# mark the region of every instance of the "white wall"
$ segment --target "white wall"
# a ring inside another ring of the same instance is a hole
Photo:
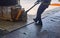
[[[59,0],[52,0],[52,3],[60,3]]]

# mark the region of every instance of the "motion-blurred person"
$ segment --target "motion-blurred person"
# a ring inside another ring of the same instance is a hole
[[[38,9],[37,14],[35,19],[33,19],[36,25],[41,25],[42,27],[42,21],[41,16],[45,9],[48,8],[49,4],[50,5],[51,0],[38,0],[34,3],[37,4],[39,4],[41,1],[41,4]]]

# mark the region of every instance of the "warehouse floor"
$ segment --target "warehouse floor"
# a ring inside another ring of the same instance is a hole
[[[38,26],[33,23],[29,25],[15,31],[3,36],[0,37],[3,38],[60,38],[60,8],[59,10],[60,6],[59,8],[52,9],[52,12],[51,10],[47,12],[51,12],[52,13],[47,13],[46,15],[42,17],[43,24],[42,28],[41,26]],[[35,15],[28,15],[28,23],[34,22],[33,21],[33,19]]]

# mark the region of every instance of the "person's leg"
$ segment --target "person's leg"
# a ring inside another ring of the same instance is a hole
[[[41,25],[42,27],[42,23],[41,14],[39,18],[38,17],[38,22],[34,24],[38,25]]]
[[[38,25],[42,25],[41,15],[44,11],[46,8],[46,6],[45,8],[42,4],[38,9],[36,18],[35,19],[36,23],[38,21],[37,25],[38,23]]]
[[[37,14],[35,19],[34,20],[36,23],[39,19],[39,15],[40,16],[42,12],[41,11],[42,7],[41,9],[42,5],[40,5],[37,11]]]

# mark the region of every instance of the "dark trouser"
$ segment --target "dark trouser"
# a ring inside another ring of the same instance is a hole
[[[49,5],[43,5],[41,4],[38,9],[36,19],[36,21],[42,22],[41,17],[41,15],[44,11]]]

